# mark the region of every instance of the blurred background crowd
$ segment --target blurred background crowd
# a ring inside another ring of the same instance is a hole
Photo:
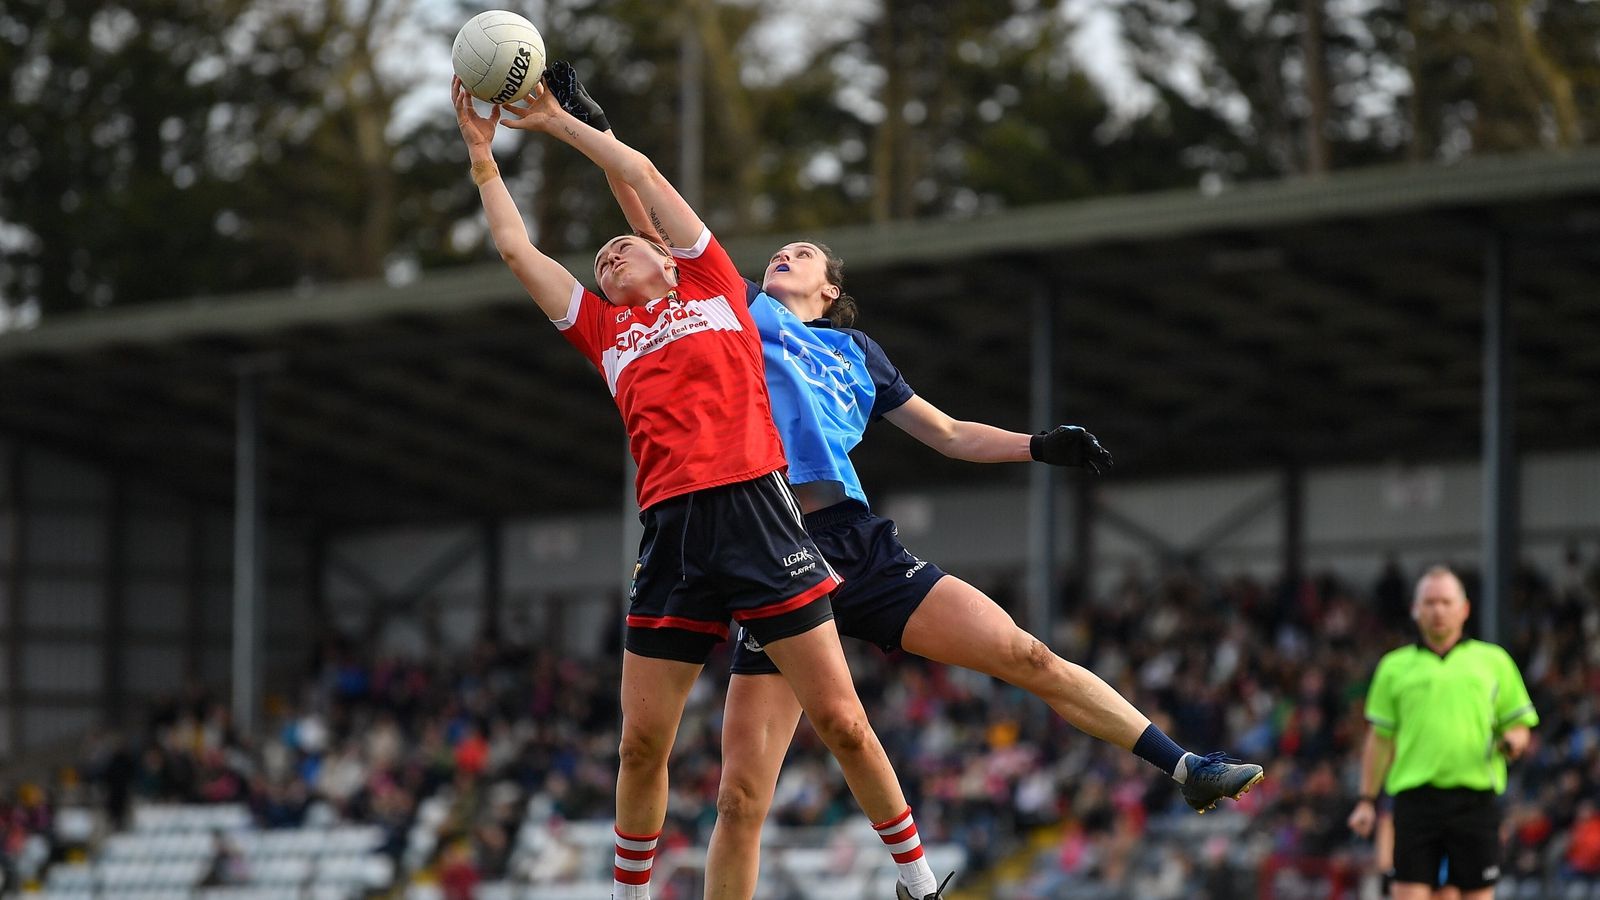
[[[1239,802],[1201,820],[1184,806],[1171,781],[1124,751],[1076,732],[1029,695],[991,678],[852,643],[850,650],[861,693],[923,825],[925,840],[962,848],[962,885],[1016,898],[1245,896],[1271,884],[1271,897],[1338,896],[1374,880],[1374,848],[1351,837],[1343,822],[1355,798],[1365,686],[1381,653],[1412,639],[1408,609],[1411,575],[1392,565],[1375,585],[1357,587],[1325,576],[1286,590],[1245,578],[1217,580],[1185,574],[1149,581],[1130,571],[1116,594],[1078,608],[1058,632],[1068,657],[1089,664],[1189,748],[1223,750],[1267,765],[1268,781]],[[137,733],[102,735],[49,784],[27,784],[0,809],[4,858],[13,878],[38,877],[42,836],[53,859],[69,858],[75,845],[51,821],[55,809],[94,807],[114,825],[140,802],[244,802],[264,829],[341,821],[379,825],[385,851],[410,875],[425,874],[449,900],[467,900],[480,882],[597,879],[604,871],[541,872],[538,855],[517,854],[517,834],[529,814],[555,822],[610,821],[617,737],[616,656],[584,662],[526,648],[482,644],[461,659],[427,663],[370,657],[354,647],[330,643],[310,671],[301,697],[276,703],[276,729],[256,747],[242,746],[230,727],[225,706],[197,694],[160,706]],[[1511,643],[1542,717],[1531,753],[1513,768],[1506,806],[1507,888],[1560,885],[1578,898],[1600,883],[1600,724],[1594,705],[1600,690],[1600,570],[1585,571],[1575,556],[1563,572],[1521,572],[1517,592],[1520,626]],[[715,819],[726,646],[695,689],[673,758],[671,801],[663,848],[704,847]],[[803,723],[779,783],[772,816],[776,825],[824,829],[848,822],[856,807],[827,751]],[[689,896],[697,886],[666,882],[656,896]]]

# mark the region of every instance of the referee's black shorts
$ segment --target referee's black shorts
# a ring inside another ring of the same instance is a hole
[[[1500,817],[1494,792],[1456,788],[1444,789],[1425,786],[1397,793],[1394,798],[1394,881],[1440,886],[1441,862],[1448,862],[1445,883],[1464,891],[1477,890],[1495,885],[1500,873]]]

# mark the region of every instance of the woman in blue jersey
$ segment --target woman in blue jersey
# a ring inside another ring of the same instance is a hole
[[[1036,462],[1101,471],[1112,459],[1089,432],[1070,425],[1032,436],[952,418],[913,392],[877,344],[852,325],[855,304],[842,290],[842,261],[815,242],[795,242],[773,253],[760,286],[748,282],[746,298],[761,338],[772,411],[789,464],[787,473],[815,544],[844,580],[832,599],[838,631],[892,651],[896,649],[989,674],[1034,693],[1078,729],[1134,752],[1180,781],[1186,802],[1202,812],[1224,797],[1236,798],[1262,778],[1261,766],[1237,764],[1218,752],[1203,757],[1185,752],[1102,679],[1053,653],[982,592],[904,549],[893,523],[872,513],[848,455],[872,419],[883,418],[948,457],[977,462]],[[707,861],[706,900],[750,900],[759,870],[760,834],[780,770],[802,711],[791,689],[755,639],[741,630],[726,707],[718,814]],[[904,851],[922,857],[914,825],[896,820],[874,826],[899,863]],[[643,235],[652,227],[642,205],[626,185],[611,183],[630,224]],[[555,92],[565,107],[599,111],[575,80]],[[898,884],[901,900],[922,897]]]
[[[760,332],[773,411],[789,462],[789,476],[813,540],[845,581],[833,597],[839,633],[937,661],[983,672],[1035,693],[1076,728],[1138,754],[1181,782],[1185,801],[1202,812],[1223,797],[1235,798],[1262,778],[1261,766],[1237,764],[1218,753],[1203,757],[1185,752],[1097,675],[1054,654],[981,591],[907,551],[900,543],[893,523],[872,513],[848,455],[871,420],[883,418],[948,457],[975,462],[1037,462],[1103,471],[1111,457],[1085,429],[1066,425],[1038,435],[1015,433],[981,423],[955,420],[912,391],[879,346],[852,325],[856,305],[842,290],[842,261],[814,241],[787,244],[770,258],[762,285],[746,284],[751,312]],[[723,768],[708,867],[727,879],[707,884],[707,900],[750,900],[758,871],[760,829],[801,710],[758,643],[742,632],[735,653],[724,721],[740,726],[723,730]]]

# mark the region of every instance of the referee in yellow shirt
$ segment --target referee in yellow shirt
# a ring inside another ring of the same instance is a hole
[[[1470,606],[1459,578],[1447,567],[1431,568],[1418,583],[1411,610],[1422,634],[1419,643],[1387,653],[1379,662],[1366,701],[1366,717],[1371,726],[1362,755],[1361,797],[1349,818],[1350,827],[1364,838],[1372,833],[1379,785],[1394,798],[1393,900],[1428,900],[1439,885],[1442,865],[1448,872],[1444,883],[1459,889],[1463,900],[1491,900],[1499,874],[1500,838],[1496,797],[1506,789],[1506,759],[1520,756],[1538,719],[1516,665],[1500,646],[1462,637]]]

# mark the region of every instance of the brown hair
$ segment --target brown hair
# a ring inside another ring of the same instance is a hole
[[[858,317],[858,308],[854,298],[844,291],[842,282],[843,260],[826,245],[815,241],[805,241],[822,252],[826,260],[825,275],[827,282],[840,289],[840,294],[825,311],[825,315],[838,327],[851,327]]]
[[[671,252],[657,240],[649,235],[636,231],[628,235],[619,235],[605,242],[597,252],[592,266],[598,281],[598,267],[603,255],[610,244],[621,238],[630,237],[637,237],[642,239],[662,256],[671,259]]]

